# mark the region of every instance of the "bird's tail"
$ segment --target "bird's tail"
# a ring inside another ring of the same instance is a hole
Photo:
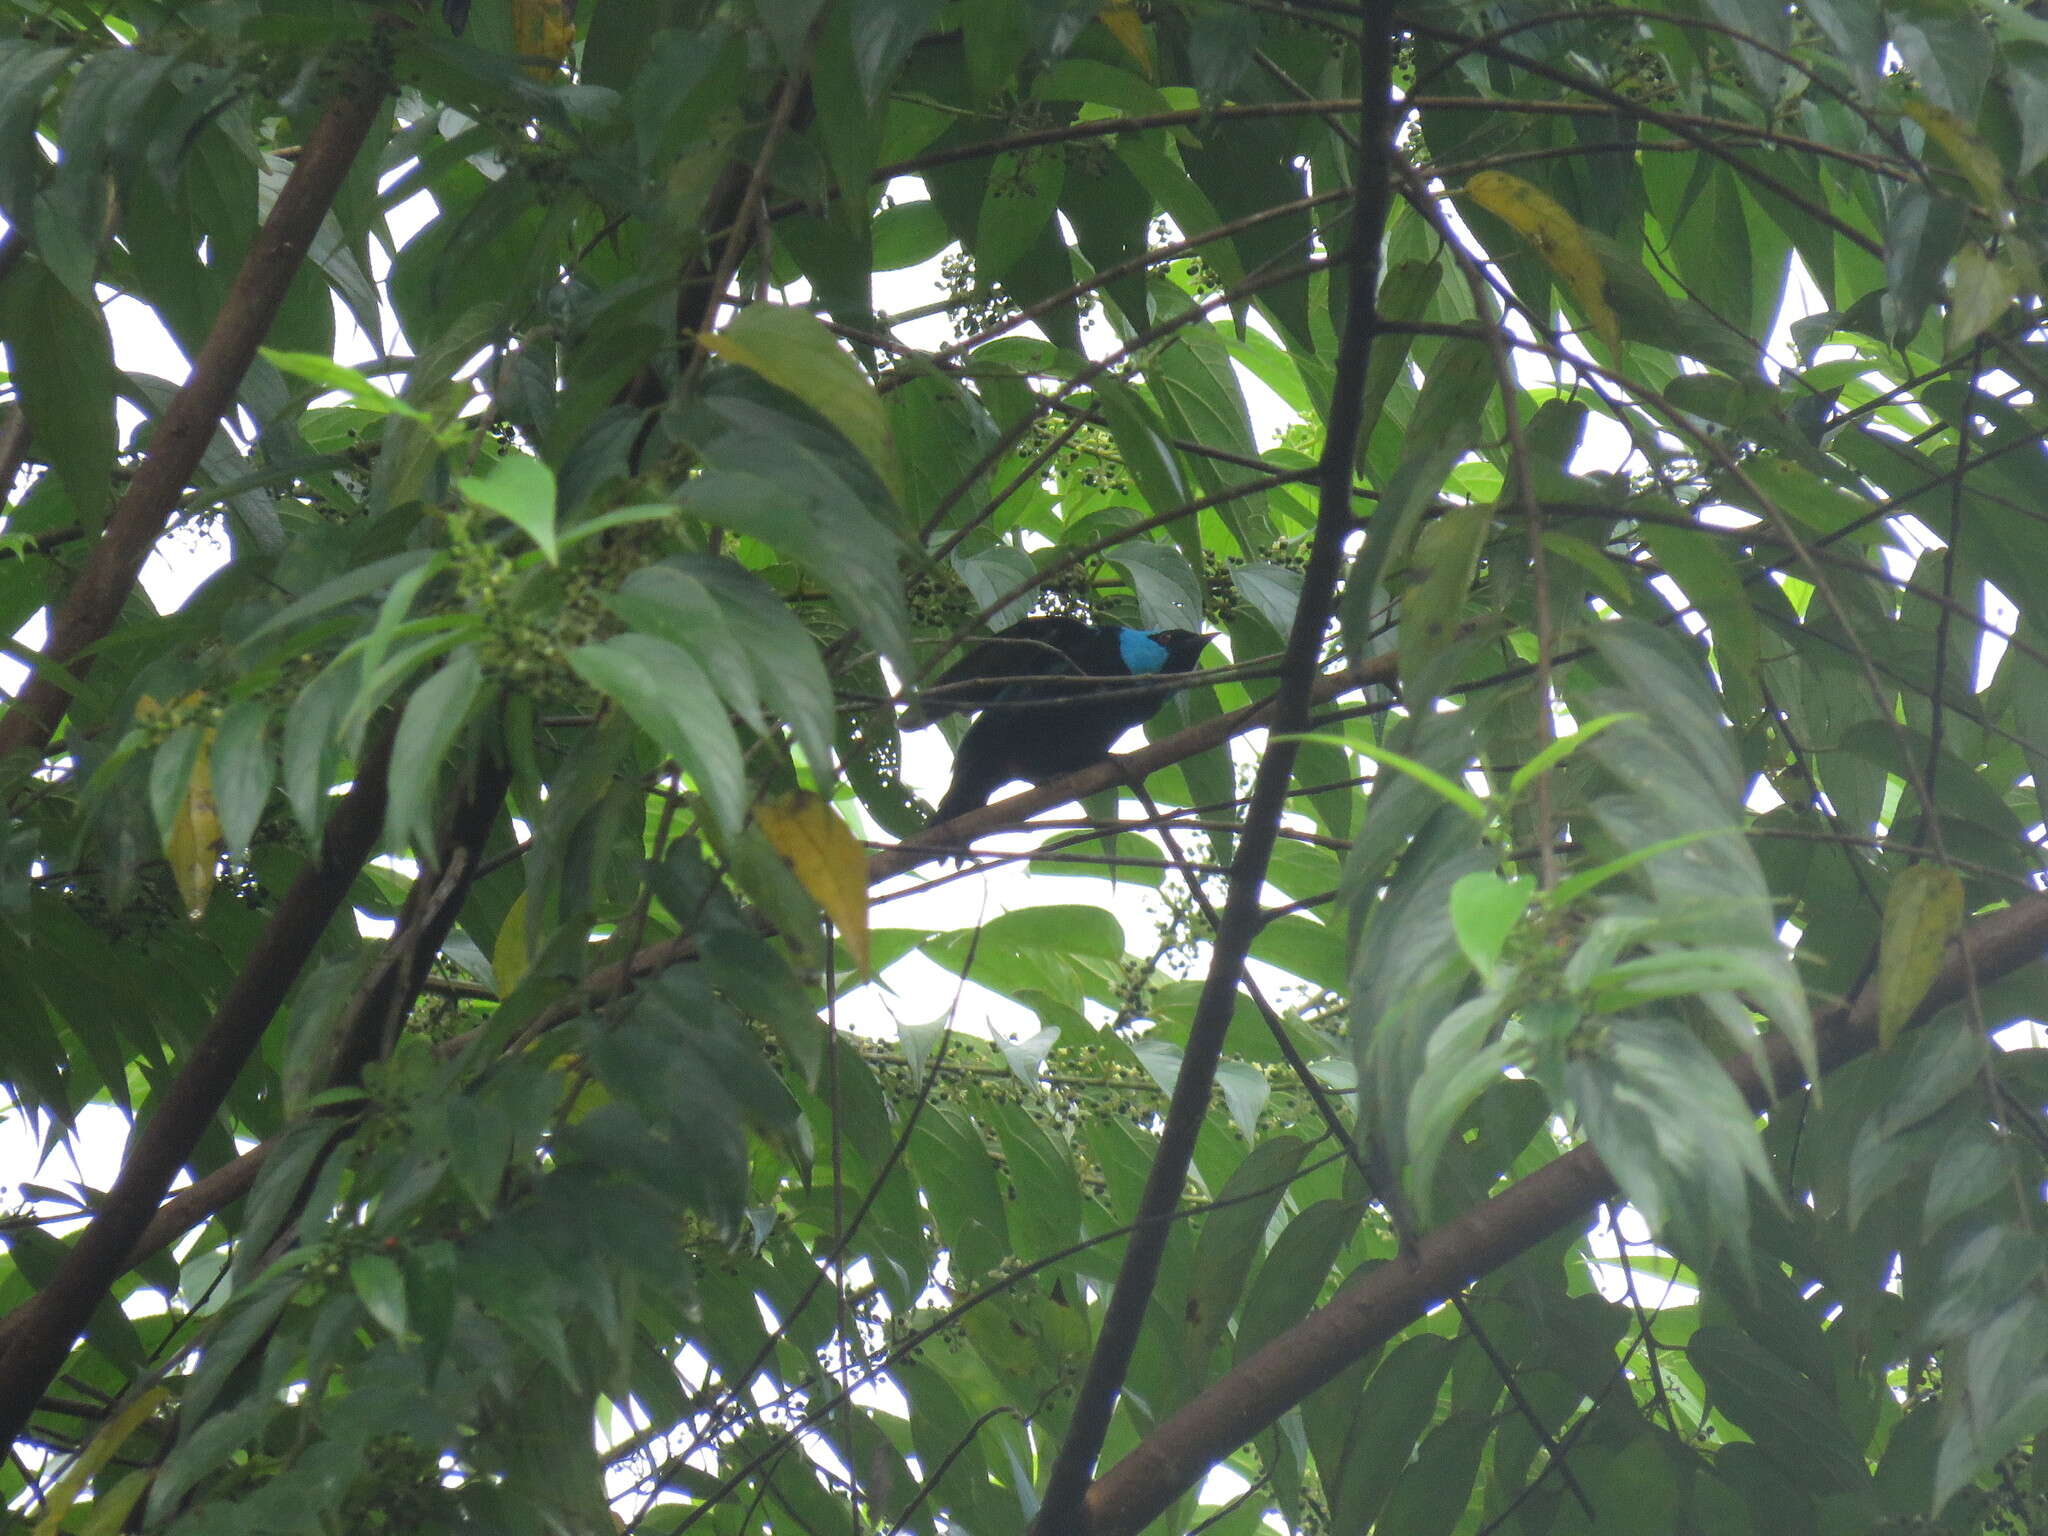
[[[1002,780],[962,775],[955,778],[937,807],[929,824],[935,826],[985,805]]]
[[[986,753],[977,749],[977,745],[971,732],[956,754],[952,779],[932,818],[931,825],[936,825],[986,805],[996,791],[1011,780],[1022,777],[1015,764],[1007,759],[995,762],[982,761]]]

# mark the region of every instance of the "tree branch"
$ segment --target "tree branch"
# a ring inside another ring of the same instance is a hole
[[[345,78],[295,163],[231,288],[187,378],[155,423],[147,453],[52,622],[41,665],[0,718],[0,760],[46,749],[72,699],[71,690],[54,673],[82,680],[92,665],[92,650],[114,627],[223,415],[233,406],[237,391],[343,181],[382,111],[387,85],[380,65]]]
[[[391,733],[386,731],[358,766],[353,787],[330,819],[319,854],[295,881],[239,970],[207,1033],[186,1058],[171,1085],[152,1100],[110,1192],[50,1283],[5,1320],[7,1346],[0,1358],[0,1442],[17,1439],[86,1323],[158,1216],[166,1191],[222,1105],[330,921],[342,909],[363,862],[374,849],[385,816]]]
[[[1244,1360],[1171,1416],[1091,1488],[1072,1530],[1095,1536],[1133,1536],[1218,1463],[1367,1352],[1387,1342],[1444,1298],[1573,1224],[1589,1221],[1598,1205],[1618,1197],[1619,1187],[1591,1144],[1583,1144],[1421,1238],[1408,1259],[1380,1266],[1344,1289],[1330,1302]],[[1942,971],[1915,1016],[1922,1021],[1965,996],[1973,976],[1979,987],[2041,957],[2048,940],[2048,897],[2035,894],[1981,920],[1950,946]],[[1869,985],[1854,999],[1815,1020],[1819,1059],[1823,1074],[1876,1046],[1877,988]],[[1784,1036],[1772,1033],[1763,1042],[1772,1080],[1769,1089],[1745,1055],[1723,1065],[1758,1112],[1806,1083],[1794,1051]]]
[[[1150,1304],[1174,1214],[1178,1208],[1252,942],[1262,925],[1261,892],[1292,778],[1297,746],[1291,739],[1270,740],[1253,785],[1205,984],[1192,1021],[1160,1141],[1067,1433],[1055,1460],[1033,1531],[1054,1536],[1087,1529],[1085,1495]],[[1363,422],[1365,381],[1378,321],[1376,305],[1381,241],[1392,190],[1390,107],[1393,18],[1388,0],[1371,0],[1361,7],[1360,151],[1354,175],[1355,197],[1346,265],[1351,279],[1318,472],[1319,502],[1317,529],[1270,711],[1275,729],[1284,735],[1305,727],[1316,679],[1315,664],[1330,617],[1350,523],[1352,467]]]
[[[1272,705],[1269,699],[1205,721],[1144,748],[1032,788],[949,822],[941,832],[921,834],[871,859],[870,881],[874,884],[956,850],[959,838],[1013,829],[1046,809],[1142,778],[1267,723]],[[129,1270],[247,1193],[276,1140],[275,1136],[162,1202],[114,1275]],[[593,971],[575,994],[541,1013],[529,1027],[536,1035],[582,1014],[590,997],[605,995],[627,980],[639,980],[697,957],[695,940],[685,935],[647,946],[624,961]],[[1394,682],[1398,661],[1391,653],[1315,679],[1311,692],[1312,703],[1325,703],[1360,687]],[[26,1304],[0,1320],[0,1351],[6,1351],[29,1311]],[[436,1047],[445,1057],[457,1054],[475,1037],[467,1032]]]

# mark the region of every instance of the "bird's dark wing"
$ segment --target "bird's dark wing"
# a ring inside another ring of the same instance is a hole
[[[906,712],[901,723],[906,730],[918,728],[954,714],[979,710],[996,700],[1019,679],[1072,672],[1077,668],[1076,656],[1085,653],[1096,631],[1082,620],[1053,616],[1022,619],[975,646],[922,693]]]

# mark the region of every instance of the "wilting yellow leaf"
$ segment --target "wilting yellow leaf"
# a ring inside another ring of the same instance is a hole
[[[1940,970],[1946,946],[1962,925],[1962,883],[1955,871],[1928,863],[1907,868],[1893,883],[1886,902],[1881,931],[1878,984],[1880,1047],[1889,1048],[1919,1005]]]
[[[203,916],[216,880],[218,850],[222,835],[212,788],[210,752],[214,731],[206,730],[194,758],[181,805],[165,830],[164,850],[189,918],[196,921]],[[147,694],[137,701],[136,717],[143,721],[158,719],[170,708]],[[182,702],[192,702],[198,695],[189,695]]]
[[[1612,349],[1620,346],[1620,321],[1606,298],[1607,279],[1601,261],[1579,225],[1559,203],[1534,185],[1503,172],[1491,170],[1474,174],[1466,183],[1465,194],[1522,234],[1569,289],[1597,331]]]
[[[182,808],[168,836],[165,850],[189,918],[196,921],[203,916],[215,883],[221,830],[211,783],[210,756],[211,730],[195,757]]]
[[[828,802],[816,793],[800,791],[758,805],[755,818],[769,841],[835,926],[864,972],[870,964],[867,853]]]
[[[1106,0],[1098,15],[1102,23],[1134,59],[1148,79],[1153,74],[1148,42],[1135,0]]]
[[[557,74],[561,62],[567,58],[574,38],[574,0],[513,0],[512,9],[515,49],[523,56],[550,61],[546,64],[528,63],[526,72],[536,80],[547,81]]]

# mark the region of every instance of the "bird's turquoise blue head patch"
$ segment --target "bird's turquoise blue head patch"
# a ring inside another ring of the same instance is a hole
[[[1169,650],[1154,637],[1156,632],[1125,628],[1119,634],[1120,656],[1127,670],[1135,676],[1159,672],[1168,660]]]

